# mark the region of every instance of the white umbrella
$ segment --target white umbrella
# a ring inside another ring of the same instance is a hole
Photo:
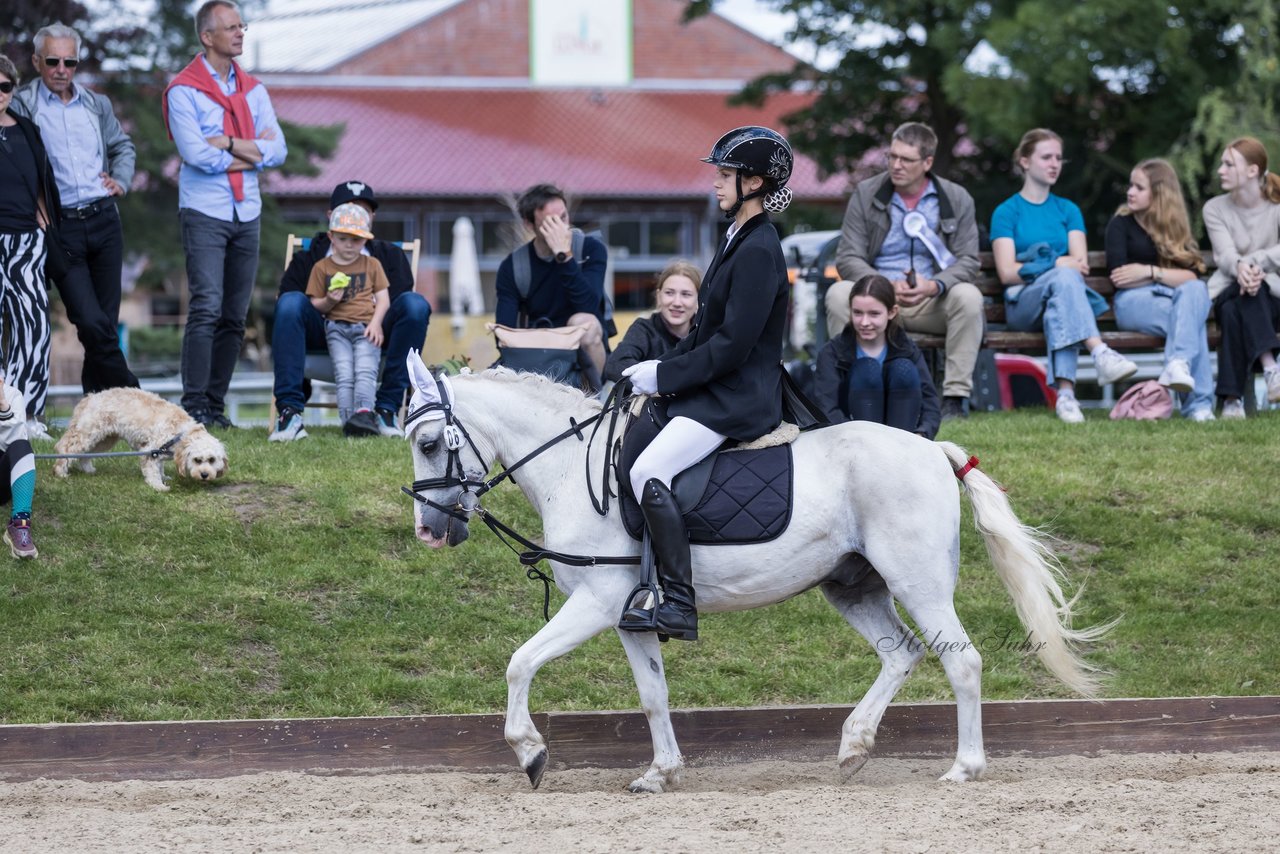
[[[453,227],[453,240],[449,271],[449,293],[452,324],[455,338],[460,338],[465,330],[464,314],[478,316],[485,313],[474,227],[469,217],[462,216],[456,220]]]

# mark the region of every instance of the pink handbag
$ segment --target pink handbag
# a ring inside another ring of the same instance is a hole
[[[1153,379],[1133,385],[1125,391],[1112,408],[1110,415],[1111,420],[1127,419],[1140,420],[1160,420],[1170,418],[1173,410],[1173,401],[1170,391]]]

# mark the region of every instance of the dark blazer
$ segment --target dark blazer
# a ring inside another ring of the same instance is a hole
[[[603,375],[604,379],[616,382],[620,380],[625,369],[640,362],[657,359],[678,344],[680,340],[673,334],[660,313],[655,311],[650,317],[636,319],[629,328],[623,339],[607,359]]]
[[[840,336],[829,341],[818,354],[814,392],[815,402],[833,425],[849,421],[847,409],[847,393],[848,377],[856,352],[852,329],[846,327]],[[900,329],[898,334],[889,338],[887,345],[886,361],[893,359],[908,359],[913,362],[920,376],[922,400],[919,421],[914,432],[932,440],[939,430],[941,419],[939,401],[928,367],[918,346]]]
[[[388,297],[392,300],[413,289],[413,274],[407,257],[403,249],[391,242],[373,239],[366,243],[369,254],[380,262],[388,280]],[[295,252],[280,282],[279,293],[294,291],[305,292],[313,266],[325,258],[332,243],[327,232],[319,232],[314,236],[306,250]]]
[[[18,128],[25,138],[35,156],[37,173],[34,186],[29,185],[27,189],[43,198],[54,231],[58,230],[62,216],[60,196],[54,175],[51,161],[44,146],[39,129],[30,119],[15,112],[11,106],[6,112],[16,120]]]
[[[782,419],[781,360],[786,321],[789,284],[779,238],[766,213],[762,213],[747,221],[726,250],[722,249],[708,269],[699,292],[699,309],[689,334],[671,351],[663,356],[657,370],[657,392],[671,398],[666,411],[672,416],[686,416],[721,434],[739,441],[750,441],[773,430]]]

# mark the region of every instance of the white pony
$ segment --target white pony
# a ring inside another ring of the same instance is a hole
[[[873,423],[855,422],[802,434],[793,446],[795,508],[787,531],[769,543],[692,547],[699,612],[737,611],[780,602],[817,586],[847,621],[875,647],[883,665],[874,683],[843,724],[838,761],[847,774],[859,769],[869,757],[884,711],[926,651],[896,612],[895,600],[904,606],[940,658],[957,700],[958,753],[943,781],[978,779],[985,769],[980,702],[981,658],[954,612],[953,593],[958,578],[960,510],[956,478],[969,456],[960,448]],[[466,520],[478,506],[473,493],[493,464],[513,465],[576,422],[599,415],[601,403],[542,377],[499,369],[437,381],[413,351],[408,360],[414,391],[408,427],[417,484],[416,536],[432,548],[459,545],[468,535]],[[1074,645],[1098,639],[1108,628],[1070,629],[1072,606],[1059,585],[1055,560],[1035,530],[1019,523],[999,486],[975,467],[963,475],[979,532],[1045,667],[1073,690],[1092,697],[1098,684]],[[536,789],[546,768],[547,748],[527,709],[530,683],[541,666],[614,627],[640,574],[636,565],[573,566],[552,561],[556,585],[568,598],[551,620],[513,654],[507,672],[509,694],[504,736]],[[616,502],[604,518],[594,510],[584,480],[588,453],[595,483],[599,485],[605,450],[570,437],[526,461],[514,478],[542,519],[546,548],[577,555],[637,555],[640,547],[624,530]],[[678,785],[683,762],[670,721],[667,690],[658,635],[619,630],[651,731],[655,757],[645,773],[629,785],[633,792],[661,792]],[[853,587],[841,581],[865,559],[874,570]],[[904,643],[876,643],[886,637],[909,639]]]

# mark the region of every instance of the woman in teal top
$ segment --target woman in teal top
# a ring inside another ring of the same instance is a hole
[[[1083,217],[1077,205],[1050,192],[1063,167],[1061,137],[1048,129],[1035,129],[1025,133],[1014,154],[1015,171],[1023,176],[1022,190],[999,205],[993,215],[990,233],[998,278],[1005,287],[1006,317],[1009,327],[1020,331],[1043,330],[1048,348],[1048,380],[1058,388],[1057,416],[1067,423],[1084,421],[1074,390],[1079,348],[1082,343],[1094,358],[1099,385],[1120,381],[1135,373],[1137,365],[1102,343],[1087,294],[1084,276],[1089,272]]]

